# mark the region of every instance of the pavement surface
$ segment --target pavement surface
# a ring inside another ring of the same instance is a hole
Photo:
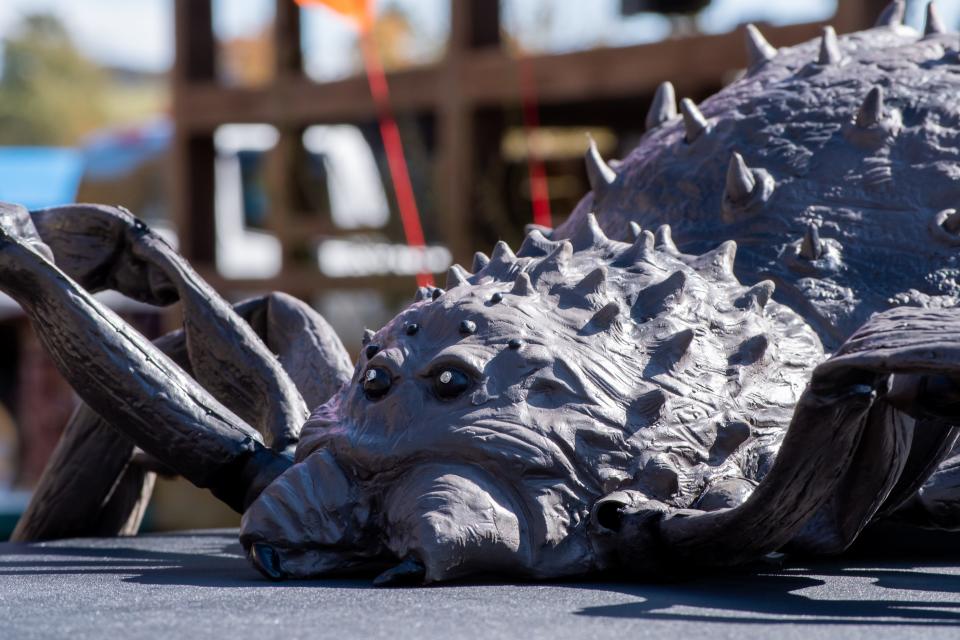
[[[376,589],[365,579],[270,583],[260,577],[243,559],[234,531],[206,531],[112,539],[80,539],[30,545],[0,544],[0,638],[216,638],[220,640],[311,638],[511,638],[534,639],[653,638],[870,638],[883,637],[958,638],[960,629],[960,553],[952,550],[952,557],[921,543],[926,557],[855,556],[829,562],[764,568],[672,583],[634,584],[601,582],[462,584],[422,588]],[[955,535],[943,545],[949,547],[959,539]]]

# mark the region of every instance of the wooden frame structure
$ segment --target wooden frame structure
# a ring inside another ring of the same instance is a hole
[[[176,60],[173,75],[173,111],[176,129],[172,162],[174,219],[183,251],[220,289],[281,289],[303,297],[325,288],[386,287],[398,277],[335,279],[323,277],[317,269],[298,267],[287,260],[279,277],[268,281],[225,281],[215,273],[214,180],[213,130],[226,123],[270,123],[281,132],[278,147],[270,156],[271,227],[284,245],[315,230],[292,214],[288,194],[299,133],[307,125],[372,120],[376,110],[363,77],[318,84],[302,72],[299,9],[292,0],[276,0],[275,29],[276,70],[270,85],[254,88],[223,87],[217,81],[211,0],[175,0]],[[435,178],[442,239],[458,261],[468,263],[474,249],[470,233],[475,188],[472,179],[481,135],[490,136],[477,122],[480,109],[519,102],[517,87],[503,79],[516,76],[517,60],[500,46],[499,3],[495,0],[451,0],[451,26],[445,57],[435,65],[392,73],[389,78],[395,111],[429,113],[436,123]],[[670,79],[681,95],[702,96],[720,87],[730,70],[743,67],[746,59],[741,31],[720,35],[671,39],[651,44],[620,48],[603,48],[567,54],[534,56],[528,60],[543,109],[575,101],[636,100],[636,119],[641,121],[656,85]],[[831,22],[841,33],[869,26],[885,0],[843,0]],[[763,30],[774,45],[793,44],[817,36],[822,24],[804,24]]]

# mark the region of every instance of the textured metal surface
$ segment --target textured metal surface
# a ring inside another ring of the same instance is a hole
[[[737,275],[747,284],[770,278],[778,285],[775,297],[803,315],[820,334],[828,348],[834,348],[874,312],[897,305],[954,306],[960,289],[960,238],[954,213],[960,194],[957,95],[960,85],[957,33],[944,34],[934,13],[925,35],[898,24],[896,10],[881,22],[890,25],[838,37],[829,29],[821,40],[775,50],[755,28],[747,32],[754,63],[745,76],[698,105],[685,101],[678,116],[674,106],[664,104],[673,91],[660,92],[648,122],[655,125],[628,158],[614,164],[617,173],[580,203],[570,222],[553,237],[563,238],[588,211],[596,213],[602,228],[620,238],[631,220],[648,229],[669,223],[680,250],[699,254],[724,239],[738,242]],[[810,242],[811,228],[818,232],[816,242]],[[597,164],[588,156],[588,168]]]

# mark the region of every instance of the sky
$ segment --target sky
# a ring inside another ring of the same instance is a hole
[[[10,32],[24,12],[48,10],[62,18],[82,50],[97,62],[159,72],[170,67],[173,59],[173,0],[0,0],[0,37]],[[662,17],[643,15],[623,20],[618,17],[619,0],[504,0],[503,25],[533,50],[566,51],[581,49],[601,43],[613,46],[640,43],[663,38],[669,31],[669,24]],[[834,13],[837,0],[715,0],[699,19],[700,29],[716,33],[727,31],[745,21],[767,21],[777,24],[825,19]],[[354,59],[351,29],[321,9],[310,10],[304,21],[304,43],[308,72],[321,79],[348,75]],[[225,38],[256,33],[271,18],[273,0],[214,0],[215,31]],[[443,34],[449,19],[448,0],[377,0],[378,6],[399,5],[410,15],[421,43],[436,42]],[[938,0],[938,7],[948,25],[960,24],[960,0]],[[922,19],[924,2],[914,0],[910,18],[916,26]],[[418,54],[428,56],[433,48],[425,45]]]

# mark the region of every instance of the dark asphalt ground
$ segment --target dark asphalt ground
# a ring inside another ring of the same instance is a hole
[[[623,639],[780,638],[960,638],[960,551],[948,557],[921,544],[927,557],[872,560],[863,555],[835,561],[711,577],[669,584],[560,583],[542,584],[477,584],[398,589],[374,589],[367,580],[331,580],[272,584],[260,578],[241,556],[234,531],[213,531],[119,539],[81,539],[34,545],[0,544],[0,638],[215,638],[219,640],[309,638],[422,638]]]

